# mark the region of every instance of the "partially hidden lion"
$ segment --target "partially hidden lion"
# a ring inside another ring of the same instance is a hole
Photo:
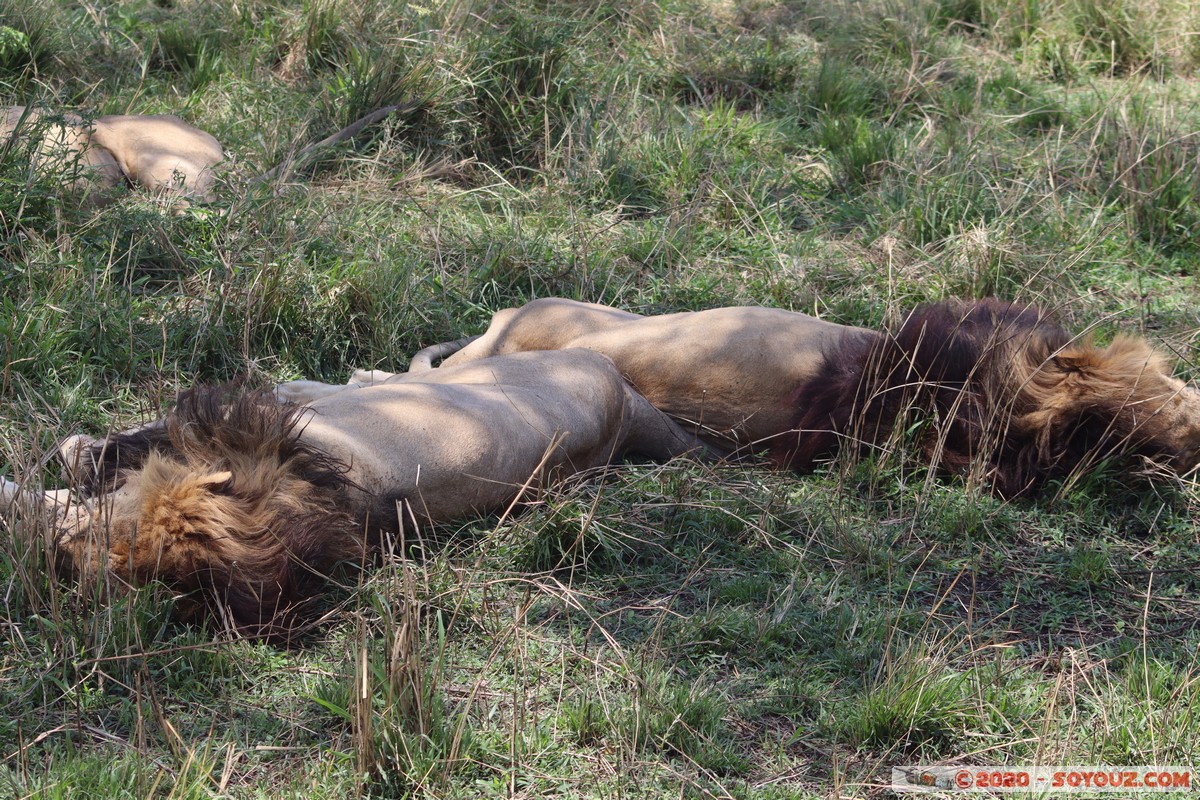
[[[173,115],[106,115],[89,122],[72,113],[51,115],[21,106],[8,107],[0,118],[0,146],[18,132],[30,132],[41,137],[35,151],[40,165],[67,174],[74,189],[83,194],[98,192],[97,197],[125,182],[151,191],[204,201],[213,201],[214,168],[224,157],[223,147],[213,136]]]
[[[0,111],[0,154],[19,136],[32,136],[36,141],[33,150],[37,167],[63,175],[70,187],[86,201],[96,206],[112,199],[111,190],[126,183],[176,200],[215,201],[216,169],[225,157],[223,146],[213,136],[173,115],[104,115],[89,121],[68,111],[54,114],[22,106],[12,106]],[[388,106],[372,111],[331,135],[297,151],[275,167],[249,181],[250,186],[285,177],[327,149],[351,139],[392,114],[415,110],[421,104],[412,102]]]
[[[917,308],[892,329],[877,331],[835,324],[798,313],[760,307],[735,307],[646,317],[595,304],[547,297],[496,314],[484,335],[438,345],[415,354],[409,370],[424,375],[441,356],[444,368],[499,354],[542,349],[584,348],[608,355],[631,384],[651,402],[710,441],[747,449],[767,449],[777,465],[806,470],[847,443],[873,447],[888,441],[902,420],[926,419],[915,444],[932,467],[952,472],[974,471],[991,490],[1003,496],[1020,495],[1106,459],[1143,456],[1178,473],[1188,473],[1200,460],[1200,392],[1172,375],[1172,361],[1139,337],[1119,336],[1106,346],[1096,346],[1087,336],[1071,336],[1039,308],[991,299],[976,301],[951,300]]]
[[[663,460],[703,449],[697,441],[628,387],[609,359],[591,351],[567,350],[496,357],[317,398],[306,405],[279,403],[271,392],[234,393],[221,388],[198,388],[184,394],[162,422],[83,444],[74,477],[79,500],[68,490],[30,493],[9,480],[0,482],[0,509],[18,506],[48,527],[51,547],[63,570],[92,578],[105,573],[131,585],[158,579],[183,592],[198,592],[225,607],[242,631],[271,637],[289,631],[336,562],[358,559],[388,531],[506,509],[553,479],[604,465],[628,452]]]

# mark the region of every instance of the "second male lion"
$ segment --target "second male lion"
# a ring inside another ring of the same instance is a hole
[[[831,323],[798,313],[759,307],[738,307],[649,316],[563,299],[543,299],[497,313],[482,337],[425,349],[412,358],[414,370],[428,369],[432,357],[453,353],[442,363],[449,367],[500,353],[566,347],[590,349],[609,356],[632,385],[659,408],[691,426],[709,440],[750,449],[768,449],[776,463],[802,470],[850,442],[872,447],[888,441],[899,425],[924,420],[916,445],[931,466],[951,472],[976,471],[997,494],[1009,496],[1037,490],[1048,481],[1111,458],[1144,457],[1181,474],[1194,469],[1200,459],[1200,393],[1172,375],[1172,361],[1140,337],[1123,336],[1104,347],[1066,331],[1039,308],[996,300],[949,300],[916,308],[893,328],[877,331]]]

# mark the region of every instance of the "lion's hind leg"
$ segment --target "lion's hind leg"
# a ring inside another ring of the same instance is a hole
[[[704,442],[683,428],[632,388],[626,387],[624,402],[624,418],[625,432],[623,440],[623,450],[661,461],[669,460],[681,456],[689,456],[708,461],[720,460],[725,454],[720,449]]]

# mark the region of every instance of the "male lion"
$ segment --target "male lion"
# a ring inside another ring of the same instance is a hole
[[[0,119],[0,145],[18,131],[32,131],[42,137],[37,149],[39,163],[66,170],[75,176],[71,183],[78,192],[109,190],[125,182],[153,191],[169,193],[203,201],[213,200],[214,166],[223,159],[223,147],[214,137],[173,115],[103,115],[90,123],[69,112],[56,117],[19,106],[8,108]]]
[[[699,449],[700,444],[628,387],[608,358],[588,351],[568,350],[498,357],[319,398],[304,406],[279,403],[268,391],[230,396],[220,388],[199,388],[185,394],[162,422],[90,443],[75,482],[94,497],[76,502],[65,490],[35,495],[5,480],[0,485],[2,508],[16,505],[48,522],[52,547],[64,569],[89,577],[105,572],[133,585],[157,578],[182,591],[199,591],[225,605],[242,630],[263,636],[285,633],[335,562],[358,558],[380,531],[396,531],[404,524],[444,521],[504,509],[553,478],[605,465],[628,451],[663,460]]]
[[[872,446],[888,441],[898,421],[917,409],[932,423],[922,427],[918,447],[932,466],[952,472],[978,468],[989,488],[1006,497],[1036,490],[1051,480],[1112,457],[1145,456],[1182,474],[1200,462],[1200,393],[1172,376],[1170,360],[1140,338],[1120,336],[1105,348],[1067,333],[1038,309],[995,300],[942,302],[916,309],[894,330],[878,332],[826,322],[803,314],[757,307],[737,307],[645,317],[595,304],[548,298],[498,312],[483,336],[430,347],[414,356],[410,370],[425,375],[433,359],[447,355],[443,368],[502,353],[566,347],[591,349],[609,356],[632,385],[652,403],[711,441],[769,450],[776,463],[804,470],[848,440]]]

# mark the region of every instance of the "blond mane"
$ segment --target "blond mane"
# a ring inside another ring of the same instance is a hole
[[[117,436],[93,445],[93,486],[121,487],[98,498],[90,530],[60,544],[75,569],[85,571],[88,564],[102,565],[122,579],[139,584],[155,578],[185,592],[197,591],[227,610],[240,629],[260,636],[289,630],[324,584],[322,579],[341,561],[358,559],[364,550],[360,524],[344,509],[345,465],[297,441],[299,408],[280,405],[268,392],[231,395],[221,388],[195,390],[183,396],[162,427]]]

